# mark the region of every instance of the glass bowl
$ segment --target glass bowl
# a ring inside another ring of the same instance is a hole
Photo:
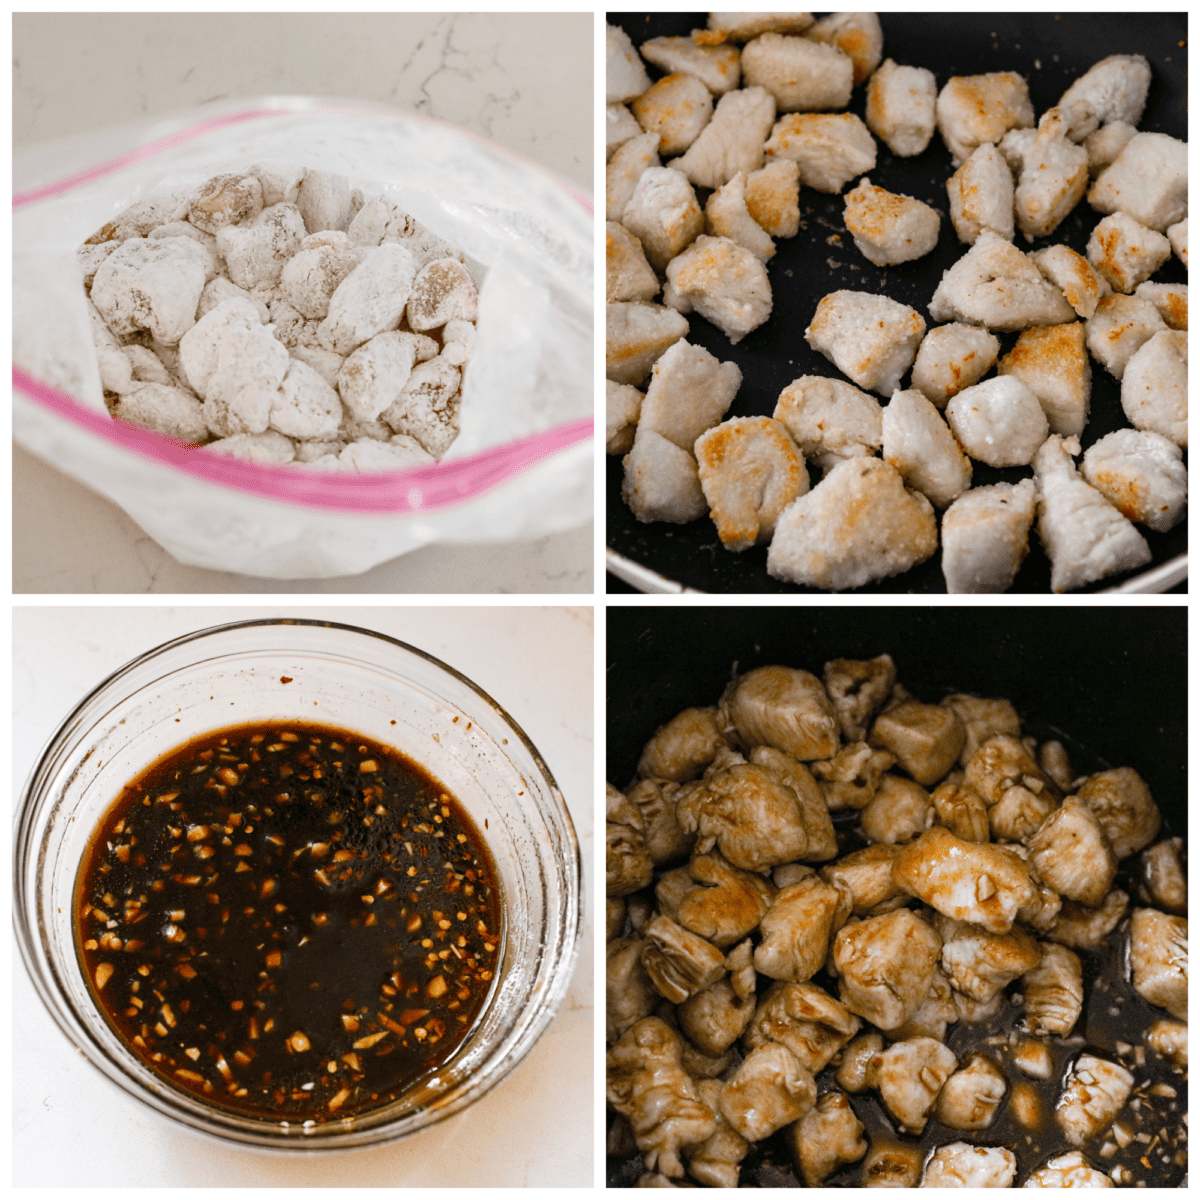
[[[110,1081],[163,1116],[228,1143],[278,1150],[329,1150],[379,1144],[416,1132],[470,1105],[507,1075],[531,1049],[560,1005],[572,974],[581,923],[581,862],[574,828],[558,787],[536,748],[497,702],[456,670],[411,646],[374,632],[340,624],[298,620],[263,620],[220,626],[173,640],[122,667],[84,698],[51,739],[24,789],[15,836],[15,924],[18,945],[40,997],[72,1044]],[[78,963],[73,930],[73,891],[84,848],[105,811],[127,783],[164,753],[206,732],[255,721],[303,719],[354,731],[405,753],[450,790],[484,835],[499,877],[504,926],[501,960],[492,992],[469,1034],[439,1068],[391,1104],[339,1121],[307,1126],[258,1119],[217,1108],[167,1085],[124,1045],[97,1008]]]

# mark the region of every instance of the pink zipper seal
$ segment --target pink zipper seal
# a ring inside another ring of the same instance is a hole
[[[14,364],[13,386],[38,405],[125,451],[178,470],[199,480],[291,505],[372,515],[398,515],[434,511],[463,504],[499,487],[548,457],[594,435],[594,419],[583,418],[451,461],[397,471],[356,474],[322,471],[304,467],[256,464],[218,454],[112,418],[88,408],[70,394],[48,385]]]

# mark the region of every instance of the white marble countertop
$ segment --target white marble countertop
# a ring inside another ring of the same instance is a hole
[[[274,93],[351,96],[390,104],[460,124],[540,164],[590,194],[593,176],[592,13],[478,14],[24,14],[13,18],[13,149],[223,99]],[[150,540],[120,509],[25,452],[14,454],[13,591],[17,593],[453,592],[592,593],[594,553],[592,528],[499,545],[429,547],[348,579],[278,582],[182,566]]]
[[[19,960],[13,969],[13,1185],[19,1187],[345,1187],[349,1181],[360,1187],[580,1187],[593,1183],[593,922],[588,918],[574,978],[562,1008],[538,1044],[508,1078],[473,1106],[417,1136],[389,1146],[328,1157],[275,1157],[212,1144],[173,1126],[114,1088],[73,1049],[46,1014]],[[585,869],[585,917],[593,912],[593,630],[591,608],[490,607],[390,608],[288,608],[288,616],[312,616],[366,626],[410,642],[456,667],[500,701],[538,746],[560,785],[577,827]],[[134,656],[183,633],[232,620],[281,614],[275,608],[131,607],[28,607],[14,611],[13,795],[17,797],[43,745],[84,692]]]

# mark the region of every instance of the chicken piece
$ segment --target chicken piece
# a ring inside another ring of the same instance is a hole
[[[1017,223],[1026,241],[1050,235],[1083,198],[1088,182],[1088,152],[1068,139],[1068,120],[1061,110],[1052,107],[1044,113],[1038,122],[1036,135],[1023,159],[1014,197]]]
[[[1188,328],[1188,288],[1186,284],[1174,284],[1143,282],[1134,291],[1135,296],[1149,300],[1154,306],[1169,328],[1173,330],[1186,332]]]
[[[726,731],[734,730],[741,744],[748,748],[760,745],[772,746],[802,761],[830,758],[839,747],[838,728],[833,707],[819,679],[807,671],[781,666],[764,666],[740,675],[726,687],[720,702],[720,719]]]
[[[1025,1024],[1033,1035],[1055,1035],[1069,1037],[1082,1011],[1083,997],[1082,966],[1078,955],[1058,944],[1043,941],[1041,962],[1024,974]]]
[[[826,295],[820,301],[805,335],[808,345],[822,354],[860,387],[889,397],[897,389],[900,379],[911,367],[926,327],[923,319],[915,309],[881,295],[843,290]]]
[[[959,764],[966,768],[980,747],[998,734],[1019,739],[1021,724],[1020,717],[1011,702],[1005,699],[991,699],[956,693],[943,698],[940,703],[956,712],[964,727],[966,737],[959,759]]]
[[[884,654],[868,660],[834,659],[824,665],[823,676],[826,692],[835,710],[842,735],[848,741],[855,742],[864,740],[872,717],[880,708],[895,685],[896,667],[890,655]]]
[[[1031,1077],[1044,1080],[1050,1078],[1054,1068],[1053,1057],[1047,1044],[1043,1041],[1022,1041],[1013,1051],[1012,1057],[1014,1065],[1025,1074]],[[1047,951],[1047,946],[1043,943],[1043,950]]]
[[[662,165],[657,152],[658,138],[655,133],[642,133],[630,138],[618,147],[606,165],[606,221],[619,223],[643,173],[651,167],[658,168]]]
[[[611,942],[620,936],[625,926],[626,916],[626,903],[624,898],[606,898],[605,912],[606,926],[606,943]]]
[[[1187,904],[1187,882],[1181,858],[1183,839],[1176,837],[1159,842],[1144,851],[1139,861],[1138,895],[1149,904],[1176,915],[1185,915]]]
[[[1094,314],[1085,324],[1088,350],[1116,379],[1123,379],[1127,366],[1136,352],[1159,333],[1170,332],[1153,304],[1145,298],[1121,295],[1108,295],[1101,299]]]
[[[637,96],[649,88],[650,81],[636,49],[628,35],[621,28],[606,24],[606,103],[610,104],[624,102]]]
[[[954,436],[972,458],[994,467],[1028,465],[1050,432],[1047,417],[1036,395],[1019,379],[1011,375],[1000,375],[962,390],[947,403],[945,415]]]
[[[903,1131],[918,1135],[923,1131],[942,1087],[956,1069],[957,1061],[952,1050],[935,1039],[920,1037],[896,1043],[879,1055],[878,1075],[880,1096],[884,1104]]]
[[[815,1105],[816,1085],[812,1076],[784,1046],[772,1042],[748,1053],[726,1086],[720,1100],[720,1111],[730,1126],[750,1142],[760,1141],[806,1114]]]
[[[1060,290],[1051,284],[1025,254],[992,230],[981,230],[974,244],[943,276],[929,304],[929,315],[935,322],[962,321],[1001,331],[1018,331],[1031,326],[1060,324],[1073,320],[1074,311]]]
[[[989,813],[981,798],[953,777],[939,784],[932,794],[932,801],[935,813],[935,823],[946,828],[961,840],[971,842],[985,842],[990,841]]]
[[[663,521],[683,525],[705,514],[707,507],[700,484],[696,462],[691,454],[656,432],[639,429],[635,435],[633,448],[623,461],[624,471],[622,498],[639,522]]]
[[[1028,535],[1034,516],[1037,492],[1032,480],[1025,479],[1016,484],[996,484],[973,488],[962,495],[946,510],[942,522],[942,567],[948,593],[1002,592],[1011,587],[1028,552]]]
[[[875,796],[860,813],[860,820],[864,833],[870,841],[877,843],[901,843],[919,835],[932,826],[934,814],[932,803],[927,791],[913,781],[890,775],[883,775]]]
[[[912,1144],[880,1140],[871,1142],[871,1148],[864,1163],[862,1177],[864,1187],[884,1187],[903,1188],[916,1187],[921,1174],[924,1152]]]
[[[1025,1182],[1024,1187],[1061,1188],[1096,1187],[1114,1187],[1114,1183],[1106,1174],[1092,1167],[1080,1152],[1074,1151],[1050,1159],[1042,1166],[1033,1171]]]
[[[1000,346],[999,340],[987,330],[960,323],[950,323],[930,330],[922,341],[913,365],[912,386],[920,391],[939,409],[944,409],[948,400],[964,388],[970,386],[983,377],[996,361]]]
[[[1059,894],[1041,880],[1034,865],[1029,864],[1030,881],[1034,889],[1034,895],[1031,901],[1018,910],[1017,919],[1040,934],[1049,936],[1061,912],[1063,901]],[[1015,843],[1010,847],[1028,862],[1029,852],[1027,846]]]
[[[675,812],[675,805],[678,786],[668,782],[652,779],[642,779],[632,786],[627,794],[628,801],[636,807],[640,815],[640,827],[647,853],[655,866],[684,858],[690,851],[694,840],[681,830]]]
[[[1029,256],[1047,280],[1062,292],[1077,314],[1086,320],[1092,316],[1100,299],[1111,293],[1110,284],[1097,273],[1088,260],[1067,246],[1059,244],[1030,252]]]
[[[1081,1054],[1071,1068],[1063,1091],[1056,1105],[1055,1119],[1072,1145],[1078,1147],[1109,1128],[1125,1103],[1134,1082],[1133,1076],[1121,1066],[1089,1054]]]
[[[751,215],[746,202],[746,174],[740,172],[723,187],[712,193],[706,205],[704,231],[710,235],[729,238],[748,250],[764,263],[774,257],[775,247],[773,240]]]
[[[744,192],[745,203],[748,213],[770,237],[789,238],[797,235],[799,228],[799,169],[796,163],[786,158],[772,161],[747,176]]]
[[[970,487],[972,468],[970,460],[963,452],[935,406],[917,389],[895,392],[882,415],[883,458],[900,472],[908,486],[920,491],[939,509],[945,508]]]
[[[689,326],[686,318],[674,310],[660,305],[639,302],[608,303],[606,317],[606,377],[616,383],[639,385],[648,376],[655,361],[672,345],[687,335]]]
[[[924,203],[909,196],[895,194],[871,184],[869,178],[863,178],[857,187],[846,195],[844,220],[857,248],[872,264],[886,266],[914,260],[928,253],[936,246],[940,225],[940,218],[936,210]]]
[[[740,80],[740,50],[734,45],[702,45],[690,37],[659,37],[644,42],[640,48],[641,55],[648,62],[658,67],[665,73],[685,73],[700,79],[713,95],[719,96],[736,88]]]
[[[951,992],[959,1022],[968,1025],[986,1024],[994,1020],[999,1014],[1004,1004],[1004,993],[997,993],[991,1000],[979,1002],[957,992]]]
[[[708,88],[693,75],[672,73],[663,77],[630,103],[630,110],[644,131],[659,133],[658,153],[662,156],[678,155],[687,150],[710,120],[713,112],[712,96]]]
[[[897,574],[931,557],[937,547],[937,529],[932,507],[922,495],[905,490],[902,477],[889,464],[870,458],[843,461],[806,495],[799,498],[781,514],[768,554],[767,569],[773,577],[828,590],[843,590]]]
[[[615,939],[606,945],[606,1041],[613,1044],[634,1024],[653,1013],[661,998],[641,963],[641,956],[644,944],[639,937]]]
[[[831,937],[840,923],[837,919],[840,902],[839,892],[834,886],[816,876],[810,876],[779,891],[760,923],[761,942],[754,952],[754,964],[757,971],[773,979],[801,982],[808,980],[823,966]]]
[[[659,915],[646,926],[642,960],[643,966],[659,993],[670,1002],[678,1004],[720,979],[726,972],[724,955],[708,941],[686,930],[670,918]]]
[[[957,166],[979,145],[986,142],[995,143],[1010,129],[1033,127],[1034,114],[1025,79],[1012,71],[979,75],[952,77],[941,89],[936,102],[936,116],[938,129]]]
[[[819,787],[828,810],[833,811],[848,808],[862,808],[873,798],[883,773],[895,764],[895,756],[885,751],[873,749],[864,742],[856,742],[843,747],[833,759],[813,764],[813,775],[820,780]]]
[[[607,1100],[612,1109],[628,1119],[646,1168],[672,1178],[683,1178],[684,1167],[679,1155],[682,1148],[703,1142],[717,1130],[716,1114],[698,1096],[696,1086],[681,1067],[682,1048],[679,1036],[660,1019],[648,1016],[630,1028],[607,1054]]]
[[[1120,889],[1113,889],[1098,908],[1068,901],[1063,903],[1059,914],[1047,933],[1054,942],[1077,949],[1088,949],[1097,947],[1122,920],[1128,908],[1130,897]]]
[[[964,1142],[954,1142],[938,1147],[926,1165],[920,1187],[940,1188],[957,1187],[1011,1187],[1016,1174],[1017,1162],[1015,1155],[1005,1147],[973,1146]]]
[[[1147,543],[1128,521],[1096,490],[1079,476],[1070,456],[1079,452],[1079,441],[1051,435],[1035,455],[1033,464],[1039,491],[1038,535],[1051,562],[1051,587],[1058,594],[1149,562],[1152,554]]]
[[[851,853],[820,870],[821,877],[836,886],[840,883],[849,892],[851,899],[851,911],[858,915],[867,914],[878,905],[903,893],[892,879],[891,866],[897,852],[897,847],[885,843],[868,847]]]
[[[844,1006],[886,1031],[899,1027],[915,1013],[927,996],[941,949],[941,938],[933,928],[906,908],[846,925],[834,941],[833,956],[839,976],[839,990]]]
[[[850,113],[802,113],[783,116],[774,126],[764,148],[766,159],[790,159],[797,164],[800,184],[824,193],[838,194],[849,181],[874,169],[876,165],[876,145],[867,127],[858,116]]]
[[[1137,132],[1135,127],[1123,121],[1113,121],[1088,135],[1084,138],[1082,143],[1088,154],[1089,174],[1094,178],[1114,162],[1129,141]]]
[[[738,1187],[739,1165],[750,1150],[750,1143],[731,1127],[720,1112],[720,1099],[726,1085],[718,1079],[708,1079],[697,1082],[699,1098],[713,1110],[717,1123],[714,1133],[703,1142],[684,1150],[688,1174],[699,1183],[712,1187]]]
[[[1178,1020],[1187,1020],[1188,954],[1188,923],[1186,918],[1163,914],[1154,909],[1135,908],[1130,921],[1130,963],[1134,987],[1149,1002],[1165,1009]]]
[[[773,96],[779,112],[802,112],[844,108],[849,104],[854,80],[854,65],[849,56],[835,46],[806,38],[767,32],[749,41],[743,48],[741,63],[744,84],[749,87],[763,87]]]
[[[1070,121],[1069,137],[1078,142],[1104,124],[1120,121],[1135,127],[1140,121],[1151,79],[1150,65],[1143,55],[1112,55],[1097,62],[1069,87],[1058,102],[1058,107]]]
[[[954,710],[938,705],[927,705],[910,700],[885,710],[877,717],[871,730],[870,743],[895,755],[900,766],[918,783],[926,787],[943,778],[957,760],[965,742],[965,729]]]
[[[812,13],[708,13],[708,28],[714,41],[728,40],[738,42],[744,42],[764,33],[800,34],[813,25]]]
[[[1132,768],[1124,767],[1103,771],[1089,776],[1077,790],[1077,798],[1085,803],[1097,817],[1118,860],[1143,849],[1153,841],[1161,826],[1161,816],[1146,784]]]
[[[802,376],[794,381],[780,393],[773,416],[785,426],[800,451],[826,473],[843,459],[870,456],[882,446],[882,410],[878,400],[843,380],[816,376]]]
[[[878,1089],[877,1073],[878,1059],[884,1044],[883,1038],[879,1033],[871,1032],[856,1036],[844,1049],[841,1065],[837,1069],[835,1077],[839,1086],[849,1093],[858,1094],[870,1088]]]
[[[790,502],[808,491],[809,481],[803,458],[783,425],[769,417],[736,417],[703,433],[695,442],[700,481],[722,544],[730,551],[739,552],[771,540],[779,515]]]
[[[642,778],[650,777],[682,783],[698,778],[715,757],[718,750],[728,744],[720,729],[716,707],[686,709],[657,729],[644,748],[638,764],[638,773]]]
[[[870,78],[866,91],[866,123],[872,133],[886,144],[893,154],[899,157],[911,157],[921,153],[931,140],[936,125],[935,110],[937,87],[933,73],[925,68],[898,65],[890,58],[882,63]]]
[[[808,846],[804,856],[808,861],[819,862],[834,858],[837,853],[837,841],[831,818],[820,788],[809,769],[791,756],[770,746],[757,746],[750,752],[750,763],[765,769],[795,792],[800,803],[802,818],[806,830]]]
[[[820,19],[805,32],[805,38],[835,46],[852,59],[854,67],[854,85],[859,86],[869,79],[880,63],[883,46],[883,31],[876,13],[832,13]]]
[[[1145,1042],[1156,1054],[1169,1059],[1177,1065],[1186,1068],[1188,1064],[1188,1025],[1184,1022],[1157,1020],[1147,1029],[1145,1035]]]
[[[1058,740],[1050,740],[1040,745],[1038,751],[1038,765],[1063,793],[1070,791],[1075,777],[1066,748]]]
[[[1115,161],[1100,174],[1088,193],[1088,204],[1102,213],[1124,212],[1148,228],[1162,232],[1187,215],[1187,143],[1162,133],[1139,132],[1127,142]]]
[[[1005,934],[996,934],[965,922],[957,921],[940,916],[935,924],[942,938],[941,963],[957,991],[978,1002],[985,1003],[1001,992],[1010,982],[1034,969],[1042,957],[1042,950],[1036,940],[1018,926]]]
[[[844,1094],[836,1090],[823,1094],[815,1108],[804,1117],[784,1131],[784,1138],[798,1172],[808,1187],[819,1187],[841,1164],[856,1162],[866,1154],[868,1146],[863,1134],[864,1128]]]
[[[1128,358],[1124,371],[1121,393],[1121,403],[1127,417],[1136,428],[1160,434],[1186,450],[1188,441],[1187,369],[1188,363],[1187,334],[1171,330],[1156,332]]]
[[[697,186],[719,189],[738,173],[755,171],[763,165],[764,145],[775,118],[775,102],[770,93],[761,87],[748,87],[723,94],[714,109],[712,118],[686,152],[672,164]]]
[[[1068,436],[1081,434],[1087,422],[1090,404],[1091,382],[1090,360],[1085,345],[1085,327],[1081,322],[1023,330],[1011,351],[1000,360],[997,370],[999,376],[1010,376],[1020,381],[1036,397],[1047,419],[1050,432]]]
[[[690,183],[680,171],[667,167],[650,166],[642,173],[620,219],[625,228],[639,240],[648,261],[656,270],[661,271],[702,233],[704,224],[703,214]]]
[[[1059,808],[1050,815],[1028,841],[1030,861],[1043,881],[1061,895],[1084,904],[1098,905],[1106,895],[1116,874],[1117,859],[1099,820],[1086,803],[1076,797],[1067,797]]]
[[[688,867],[692,878],[703,886],[690,890],[680,902],[676,918],[679,924],[721,948],[726,948],[739,941],[758,926],[770,907],[776,891],[773,885],[759,875],[734,868],[715,853],[695,855]]]
[[[615,897],[626,896],[649,885],[653,877],[653,867],[640,832],[625,825],[608,822],[606,828],[606,895]]]
[[[815,1075],[827,1065],[861,1026],[860,1020],[820,988],[809,983],[777,981],[770,986],[745,1031],[743,1046],[748,1050],[774,1042],[786,1046],[803,1066]]]
[[[966,843],[939,826],[934,826],[914,842],[902,847],[893,864],[893,876],[903,889],[946,916],[980,926],[992,933],[1003,934],[1009,931],[1018,911],[1034,897],[1028,866],[1012,850],[988,843]]]
[[[621,224],[611,221],[606,223],[606,302],[651,301],[661,289],[661,284],[646,259],[640,241]]]
[[[1183,220],[1169,226],[1166,231],[1168,238],[1177,257],[1186,268],[1188,264],[1188,221],[1186,215]]]
[[[1037,830],[1057,806],[1057,802],[1047,789],[1036,792],[1021,784],[1008,789],[999,802],[986,811],[990,830],[997,840],[1025,843]]]
[[[976,147],[946,183],[951,220],[959,240],[973,246],[983,229],[989,230],[1007,241],[1012,239],[1014,232],[1014,181],[1008,165],[994,144],[987,142]]]
[[[615,152],[631,139],[642,135],[643,131],[624,103],[606,105],[606,162],[611,160]],[[353,238],[353,224],[350,234]]]
[[[1087,258],[1098,273],[1105,278],[1115,291],[1128,294],[1154,273],[1171,255],[1171,245],[1164,235],[1146,227],[1125,213],[1119,211],[1102,219],[1093,230],[1087,246]]]
[[[772,310],[772,292],[765,267],[752,253],[728,238],[717,238],[701,235],[682,253],[667,265],[666,274],[670,285],[702,315],[723,331],[734,345],[767,320]]]
[[[725,977],[690,997],[675,1010],[680,1027],[691,1043],[704,1053],[716,1056],[725,1053],[742,1035],[755,1013],[755,996],[751,994],[745,997],[738,996],[729,977]]]
[[[638,427],[639,435],[651,431],[661,435],[689,454],[693,454],[697,438],[717,425],[725,415],[741,384],[742,372],[734,362],[723,363],[703,347],[682,340],[676,342],[654,363],[651,380],[641,405]]]
[[[938,967],[935,971],[927,994],[914,1014],[900,1026],[888,1032],[889,1041],[901,1041],[919,1037],[929,1037],[944,1043],[948,1026],[958,1020],[955,995],[948,976]]]
[[[699,833],[695,852],[705,853],[716,844],[730,864],[747,871],[760,871],[771,866],[806,858],[810,844],[803,806],[795,791],[765,769],[748,763],[733,766],[707,779],[704,784],[677,801],[677,817],[683,831]]]

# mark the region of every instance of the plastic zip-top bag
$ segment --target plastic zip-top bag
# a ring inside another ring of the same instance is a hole
[[[361,102],[285,96],[216,105],[57,144],[16,156],[14,163],[13,280],[14,437],[18,443],[120,506],[155,540],[183,563],[273,578],[326,577],[353,574],[430,543],[494,541],[548,534],[577,527],[591,518],[593,490],[593,238],[590,202],[555,177],[478,136],[435,120]],[[258,163],[280,163],[342,174],[365,195],[389,200],[466,257],[480,283],[477,343],[463,376],[459,435],[440,462],[399,471],[358,474],[254,463],[215,454],[115,420],[106,409],[77,250],[90,236],[134,203],[202,184],[214,175],[245,171]]]

